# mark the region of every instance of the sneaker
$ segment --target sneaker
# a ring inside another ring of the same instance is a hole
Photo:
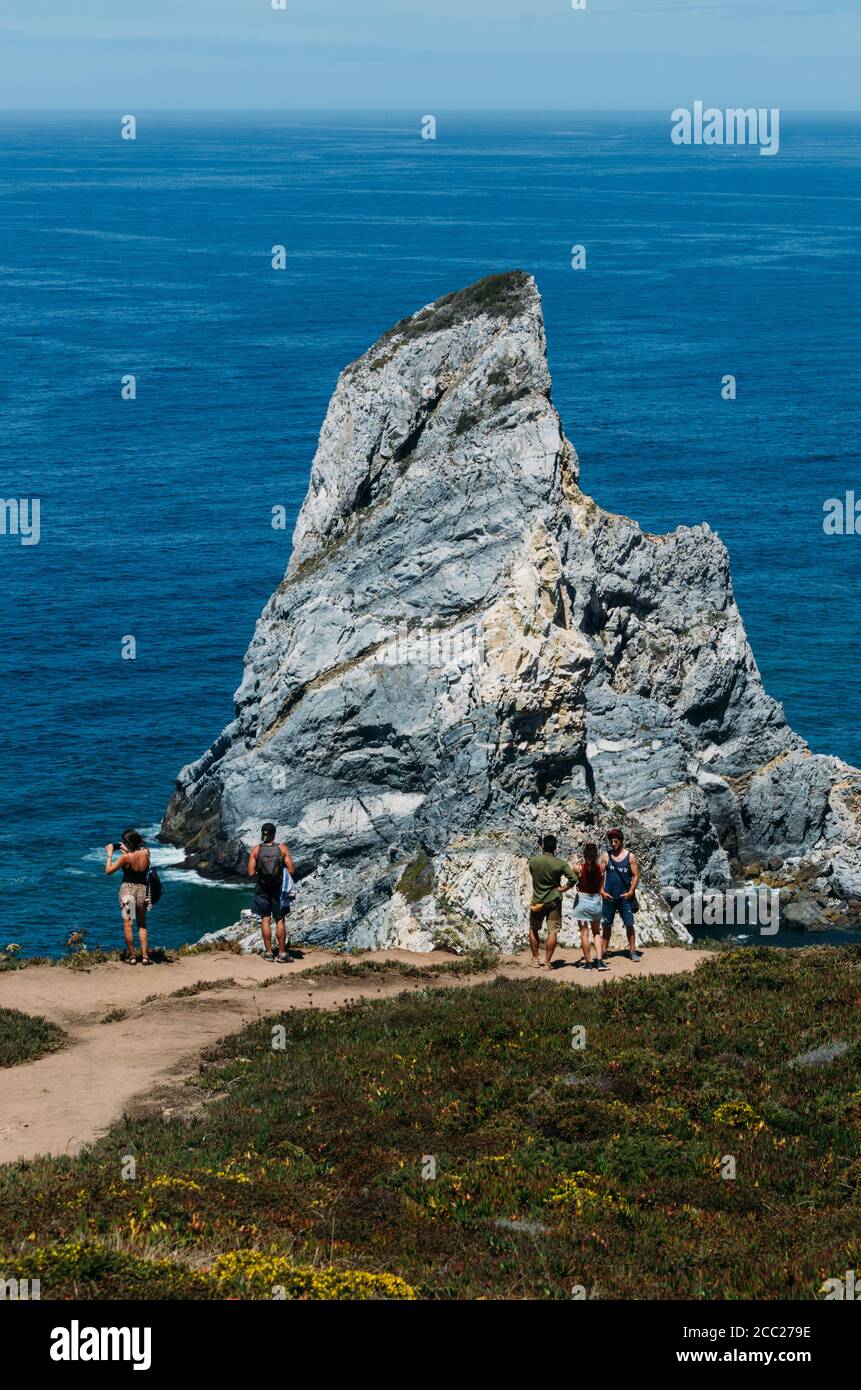
[[[266,961],[271,962],[275,962],[275,954],[271,951],[261,951],[262,958]]]
[[[631,961],[636,962],[642,960],[642,954],[640,951],[634,950],[629,953]]]
[[[290,958],[289,954],[283,953],[279,953],[276,959],[278,964],[286,964],[290,963]]]
[[[605,972],[609,971],[609,967],[603,959],[595,963],[594,969]]]

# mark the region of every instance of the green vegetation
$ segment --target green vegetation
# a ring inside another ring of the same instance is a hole
[[[89,970],[92,966],[109,962],[119,962],[124,959],[124,949],[104,950],[98,948],[76,951],[63,957],[23,957],[11,952],[12,948],[0,949],[0,972],[43,966],[76,970]],[[170,964],[181,957],[218,953],[240,955],[242,951],[241,942],[220,939],[210,942],[196,943],[169,950],[152,945],[149,950],[150,959],[157,964]],[[15,946],[15,953],[21,948]]]
[[[5,948],[0,948],[0,972],[20,968],[20,961],[19,954],[22,946],[18,943],[8,943]]]
[[[394,960],[353,962],[346,959],[329,962],[300,972],[302,978],[311,977],[324,977],[365,978],[372,975],[389,976],[395,975],[407,978],[430,978],[442,975],[467,976],[495,969],[499,964],[499,957],[495,952],[487,951],[463,955],[458,960],[436,962],[426,966],[418,966],[409,962]]]
[[[142,1006],[158,1001],[170,999],[192,997],[204,992],[227,989],[236,987],[238,981],[233,977],[223,977],[211,981],[200,980],[168,993],[155,993],[145,996],[141,1001]],[[107,1016],[102,1021],[108,1021],[111,1016]]]
[[[73,1289],[75,1298],[162,1300],[208,1300],[240,1297],[271,1300],[275,1288],[280,1298],[305,1300],[414,1299],[417,1295],[405,1282],[394,1276],[338,1269],[296,1266],[282,1256],[254,1251],[233,1251],[213,1258],[210,1267],[193,1268],[171,1259],[148,1259],[131,1252],[72,1239],[48,1248],[24,1252],[6,1267],[16,1271],[4,1277],[38,1278],[43,1289]]]
[[[393,339],[398,339],[398,345],[420,338],[430,333],[448,330],[483,313],[508,320],[512,319],[524,308],[524,292],[530,278],[525,272],[519,270],[488,276],[463,290],[446,295],[417,314],[400,321],[379,340],[381,344],[391,343]],[[372,364],[375,369],[383,366],[389,357],[385,355],[376,359]]]
[[[431,894],[434,883],[434,874],[432,862],[424,849],[420,849],[414,858],[404,869],[396,885],[396,890],[410,903],[414,903]]]
[[[821,947],[785,952],[761,948],[721,952],[689,974],[618,981],[594,990],[501,979],[469,989],[422,989],[392,1000],[357,1003],[338,1013],[295,1010],[250,1026],[209,1053],[197,1083],[206,1094],[227,1093],[187,1119],[128,1118],[80,1157],[39,1160],[0,1169],[0,1271],[7,1277],[41,1276],[43,1297],[271,1297],[275,1285],[289,1297],[570,1298],[574,1284],[601,1298],[816,1298],[822,1283],[861,1261],[861,949]],[[849,1044],[846,1051],[814,1065],[792,1066],[793,1059],[836,1039]],[[137,1156],[137,1179],[122,1181],[125,1155]],[[273,1047],[274,1022],[284,1025],[285,1046]],[[585,1048],[574,1048],[576,1025],[585,1028]]]
[[[464,953],[455,960],[435,961],[425,967],[392,958],[383,961],[371,960],[351,960],[346,952],[342,958],[299,971],[290,976],[292,980],[312,978],[360,979],[376,978],[434,979],[440,976],[464,977],[487,972],[499,966],[499,955],[491,950]],[[279,973],[261,982],[255,988],[266,989],[283,983],[285,977]]]
[[[288,575],[281,581],[277,593],[282,594],[291,587],[313,576],[318,570],[322,564],[332,558],[336,552],[346,544],[351,534],[350,530],[346,530],[339,535],[325,541],[314,554],[301,561],[293,573]]]
[[[459,437],[470,431],[491,413],[524,398],[530,394],[529,386],[508,383],[505,373],[494,372],[488,379],[489,383],[498,382],[501,376],[504,383],[492,393],[482,407],[462,411],[454,427],[455,436]]]
[[[193,956],[223,952],[238,955],[242,954],[242,947],[240,941],[229,940],[221,938],[212,941],[196,943],[182,946],[177,951],[165,953],[165,961],[170,964],[177,957]]]
[[[461,413],[456,423],[454,431],[455,435],[459,437],[473,429],[480,421],[482,417],[479,411],[468,410]]]
[[[224,977],[212,980],[200,980],[171,992],[165,997],[170,998],[177,998],[190,997],[208,991],[228,989],[236,986],[236,980],[232,977]]]
[[[7,947],[5,951],[0,950],[0,972],[44,966],[81,971],[87,971],[96,965],[124,960],[125,948],[106,950],[99,948],[88,949],[83,946],[62,957],[22,957],[16,954],[9,954],[12,948]],[[197,954],[213,950],[223,950],[239,952],[241,948],[235,943],[220,942],[199,946],[184,946],[171,952],[159,947],[150,947],[149,954],[152,961],[157,964],[170,963],[180,955]],[[16,952],[21,948],[15,947]]]
[[[7,1067],[34,1060],[65,1045],[66,1035],[61,1028],[39,1016],[33,1016],[14,1009],[0,1008],[0,1067]]]

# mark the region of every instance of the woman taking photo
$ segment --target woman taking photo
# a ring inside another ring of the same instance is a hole
[[[577,882],[577,897],[574,907],[575,920],[580,928],[584,967],[606,972],[609,968],[603,959],[606,942],[603,934],[602,915],[603,904],[601,894],[604,881],[604,867],[599,863],[597,844],[588,841],[583,848],[583,858]],[[591,958],[590,927],[595,935],[596,961],[592,963]]]
[[[144,965],[151,964],[148,952],[148,935],[146,923],[146,916],[149,905],[148,880],[150,865],[150,855],[140,834],[135,829],[129,829],[124,832],[119,848],[120,857],[114,862],[114,844],[106,845],[106,856],[105,873],[109,875],[122,869],[123,879],[119,891],[119,897],[126,950],[123,959],[129,963],[136,963],[133,932],[133,919],[136,919],[141,951],[141,960]]]

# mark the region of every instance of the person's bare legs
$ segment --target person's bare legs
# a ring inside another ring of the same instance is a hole
[[[589,930],[589,926],[587,922],[579,922],[581,938],[581,943],[584,959],[587,966],[591,965],[591,948]]]
[[[264,952],[271,955],[272,953],[272,946],[270,924],[271,920],[268,916],[261,919],[261,930],[264,948]]]
[[[279,956],[286,956],[286,923],[283,917],[276,921],[276,936]]]
[[[601,923],[596,923],[593,927],[596,956],[598,962],[603,960],[606,943]]]
[[[135,952],[133,932],[133,922],[130,902],[127,898],[122,905],[122,919],[124,940],[128,957],[133,959],[135,956]]]
[[[539,961],[540,941],[538,933],[538,928],[530,914],[529,933],[530,947],[533,965],[538,965]]]
[[[550,963],[557,943],[558,935],[558,929],[554,926],[549,926],[546,944],[546,952],[544,964],[547,967]]]
[[[142,962],[148,962],[148,952],[147,908],[145,903],[136,903],[136,913],[137,923],[141,952]]]

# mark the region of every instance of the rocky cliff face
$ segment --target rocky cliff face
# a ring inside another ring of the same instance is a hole
[[[529,892],[523,856],[534,851],[540,831],[553,828],[564,851],[622,821],[646,868],[640,924],[644,938],[685,933],[668,921],[661,888],[729,884],[731,860],[809,860],[834,902],[861,893],[860,774],[834,758],[812,756],[763,688],[733,596],[726,550],[707,524],[652,537],[627,518],[608,514],[579,490],[577,458],[552,405],[540,300],[533,278],[518,271],[481,281],[406,318],[342,373],[324,422],[286,576],[265,607],[248,650],[233,721],[203,757],[183,770],[164,822],[163,837],[186,846],[189,862],[214,875],[239,871],[264,819],[276,821],[304,876],[296,922],[308,940],[418,946],[522,943]]]

